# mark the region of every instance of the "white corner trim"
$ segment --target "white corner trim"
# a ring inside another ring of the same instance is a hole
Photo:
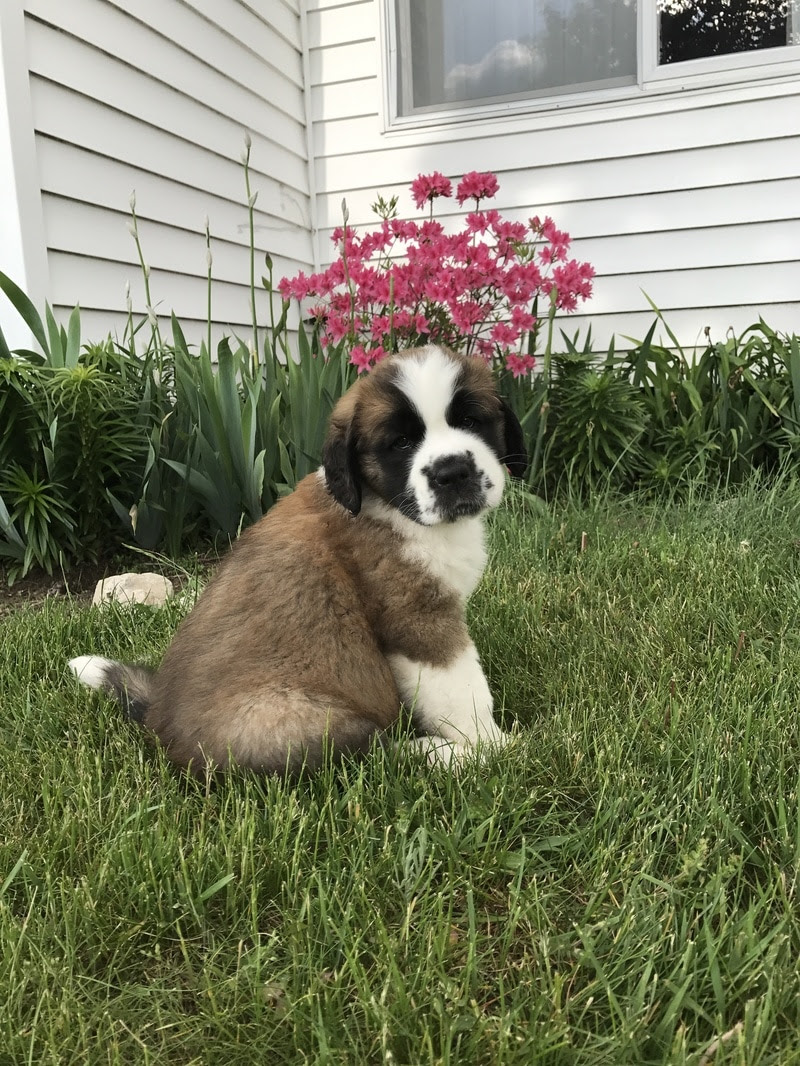
[[[25,31],[23,0],[0,0],[0,190],[0,269],[25,291],[39,310],[49,294],[49,278],[40,182],[37,164]],[[10,347],[31,347],[30,333],[4,295],[0,294],[0,324]]]
[[[313,122],[313,109],[312,105],[310,56],[307,17],[308,0],[299,0],[299,8],[304,115],[305,127],[305,139],[307,158],[307,171],[309,194],[309,218],[312,255],[314,273],[320,272],[321,267],[321,253],[319,236],[316,173],[316,161]]]

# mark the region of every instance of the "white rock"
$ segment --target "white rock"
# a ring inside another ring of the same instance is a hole
[[[113,600],[121,604],[143,603],[152,606],[162,605],[174,595],[174,587],[168,579],[156,573],[127,573],[103,578],[97,583],[93,597],[93,604],[101,604]]]

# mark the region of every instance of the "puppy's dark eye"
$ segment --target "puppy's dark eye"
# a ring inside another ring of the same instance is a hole
[[[474,429],[478,425],[477,419],[471,416],[462,416],[458,421],[458,428],[466,430]]]
[[[394,439],[391,444],[391,450],[406,450],[412,446],[412,442],[409,437],[401,435]]]

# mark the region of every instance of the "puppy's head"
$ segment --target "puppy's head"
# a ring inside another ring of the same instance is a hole
[[[521,478],[527,463],[520,423],[497,394],[491,372],[483,361],[460,356],[443,348],[432,346],[396,354],[384,360],[341,399],[333,413],[322,458],[327,485],[334,498],[354,515],[359,513],[365,488],[415,522],[428,526],[476,515],[501,502],[506,470]]]

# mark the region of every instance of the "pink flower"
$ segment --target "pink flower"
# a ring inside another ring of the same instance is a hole
[[[398,219],[392,219],[390,223],[391,230],[395,237],[402,239],[406,241],[414,239],[417,235],[417,224],[412,221],[405,221]]]
[[[334,312],[329,315],[326,324],[326,336],[332,343],[336,344],[349,334],[350,324],[348,318],[344,315]]]
[[[552,296],[558,310],[571,311],[592,293],[593,267],[569,258],[570,237],[549,218],[532,217],[528,224],[502,219],[498,210],[480,210],[481,200],[495,195],[499,186],[493,173],[475,171],[465,175],[457,188],[459,205],[471,199],[476,205],[457,232],[446,232],[440,221],[432,218],[434,199],[452,195],[452,183],[439,172],[418,176],[411,188],[418,208],[432,204],[427,218],[420,222],[383,218],[374,230],[360,234],[347,225],[333,232],[335,259],[322,273],[283,278],[277,287],[284,298],[313,299],[314,306],[307,313],[319,321],[322,347],[329,352],[345,341],[351,346],[351,362],[364,372],[387,353],[385,349],[414,345],[423,337],[483,356],[490,363],[502,360],[515,377],[530,372],[534,357],[514,354],[508,349],[516,349],[539,328],[530,306],[538,298],[548,305]]]
[[[310,293],[313,281],[313,277],[307,277],[302,270],[294,278],[290,279],[285,277],[281,279],[278,285],[279,291],[284,299],[289,299],[293,297],[298,299],[303,299]]]
[[[586,299],[591,295],[594,270],[589,263],[580,263],[575,260],[571,260],[562,266],[554,267],[552,278],[557,290],[557,307],[571,311],[576,309],[578,298]]]
[[[505,358],[505,365],[511,372],[514,378],[518,378],[526,374],[530,373],[535,365],[535,357],[527,355],[523,356],[512,354],[508,354]]]
[[[484,234],[492,227],[493,231],[498,224],[500,217],[498,211],[493,209],[485,212],[474,212],[467,215],[466,225],[469,232]]]
[[[484,316],[484,308],[477,302],[473,300],[469,300],[462,303],[451,304],[450,311],[451,318],[457,329],[467,334],[471,331],[472,327],[482,320]]]
[[[497,193],[499,186],[496,176],[490,172],[480,172],[475,171],[465,174],[457,187],[456,201],[461,205],[468,199],[473,199],[477,201],[483,198],[491,198]]]
[[[511,318],[512,324],[520,331],[530,330],[533,327],[535,320],[534,316],[519,305],[514,305],[511,310]]]
[[[364,346],[360,345],[356,345],[351,349],[350,358],[350,363],[357,367],[359,373],[369,370],[372,364],[372,358],[371,353],[366,350]]]
[[[428,201],[432,201],[439,196],[448,197],[452,196],[452,184],[450,180],[437,171],[429,175],[420,175],[412,182],[411,189],[412,197],[417,208],[422,209]]]
[[[502,347],[506,347],[515,343],[519,338],[519,330],[508,323],[498,322],[494,326],[491,332],[491,339],[496,343]]]
[[[443,226],[438,222],[434,220],[427,220],[419,227],[419,235],[421,242],[435,242],[443,235]]]

